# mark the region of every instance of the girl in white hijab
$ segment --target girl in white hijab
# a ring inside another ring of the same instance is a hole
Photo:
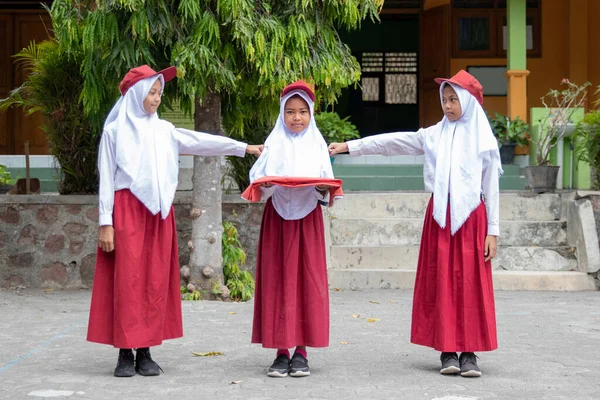
[[[275,377],[295,376],[300,377],[310,375],[306,347],[327,347],[329,343],[329,304],[323,217],[319,201],[328,201],[328,187],[320,186],[287,187],[279,186],[262,187],[262,198],[267,200],[264,210],[257,255],[255,304],[252,337],[252,343],[261,343],[263,347],[277,349],[277,356],[268,371],[268,376]],[[275,127],[265,142],[264,151],[250,171],[250,182],[266,177],[287,177],[290,183],[296,178],[334,178],[326,144],[314,121],[314,93],[305,82],[300,81],[285,87],[280,102],[280,113]],[[295,352],[291,359],[288,348],[295,348]]]
[[[121,96],[106,119],[100,144],[98,163],[100,180],[99,193],[99,237],[87,339],[89,341],[111,345],[120,349],[114,376],[129,377],[137,373],[147,376],[160,374],[161,369],[151,358],[149,347],[161,344],[162,340],[182,337],[182,324],[177,232],[172,204],[178,182],[178,159],[180,153],[204,156],[236,155],[242,157],[247,153],[260,155],[263,146],[252,146],[225,137],[176,128],[170,123],[159,118],[157,112],[165,82],[176,76],[175,66],[156,73],[148,65],[131,69],[120,84]],[[137,349],[134,363],[133,348]]]
[[[495,311],[492,279],[491,260],[495,257],[499,232],[499,177],[502,173],[498,147],[483,109],[483,90],[478,81],[464,70],[449,79],[435,79],[440,85],[440,98],[444,115],[442,120],[434,126],[414,132],[400,132],[377,135],[344,143],[333,143],[328,147],[331,155],[348,151],[353,155],[369,154],[396,155],[425,155],[424,174],[425,190],[433,194],[426,212],[418,264],[413,303],[411,342],[433,348],[441,352],[441,374],[460,374],[467,377],[481,376],[474,351],[493,351],[497,346]],[[462,352],[459,359],[457,352]]]

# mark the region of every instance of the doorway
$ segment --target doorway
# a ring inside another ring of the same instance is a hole
[[[361,65],[362,74],[360,86],[345,88],[334,110],[342,117],[349,116],[351,121],[357,126],[362,137],[380,133],[398,131],[413,131],[419,128],[418,82],[419,66],[419,16],[415,14],[382,14],[380,23],[365,21],[360,31],[340,32],[341,40],[348,45]]]

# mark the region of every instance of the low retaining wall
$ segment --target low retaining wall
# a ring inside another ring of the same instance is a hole
[[[51,195],[29,196],[10,196],[0,195],[0,287],[14,287],[75,288],[91,286],[94,273],[97,243],[97,223],[98,219],[97,196],[65,196]],[[236,195],[224,195],[222,204],[223,220],[232,222],[238,229],[241,241],[248,257],[246,267],[254,274],[256,254],[263,204],[245,202]],[[189,212],[192,198],[190,193],[178,193],[174,202],[178,233],[180,262],[182,266],[189,262],[188,242],[191,238],[192,227]]]

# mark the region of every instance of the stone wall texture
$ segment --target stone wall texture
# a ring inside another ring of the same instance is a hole
[[[30,196],[12,196],[0,195],[0,287],[17,287],[68,288],[91,287],[94,274],[97,243],[97,223],[98,219],[97,196],[62,196],[52,195]],[[246,268],[254,274],[257,247],[263,204],[259,203],[248,203],[240,199],[238,195],[226,195],[223,200],[223,220],[232,222],[237,227],[247,258]],[[191,194],[177,194],[175,202],[180,258],[181,266],[189,262],[189,252],[187,244],[191,237],[191,219],[188,214],[191,207]]]

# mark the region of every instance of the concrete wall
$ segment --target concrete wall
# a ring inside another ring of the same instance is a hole
[[[97,241],[97,223],[98,217],[97,196],[67,196],[44,195],[40,196],[0,196],[0,287],[14,287],[21,286],[32,287],[73,288],[91,286],[94,272]],[[254,273],[258,237],[262,213],[263,204],[251,204],[240,199],[238,195],[225,195],[223,205],[223,219],[234,223],[240,233],[240,238],[248,257],[246,267]],[[178,194],[175,203],[179,241],[180,262],[183,266],[190,259],[187,244],[191,237],[191,220],[189,216],[191,205],[191,194]]]

